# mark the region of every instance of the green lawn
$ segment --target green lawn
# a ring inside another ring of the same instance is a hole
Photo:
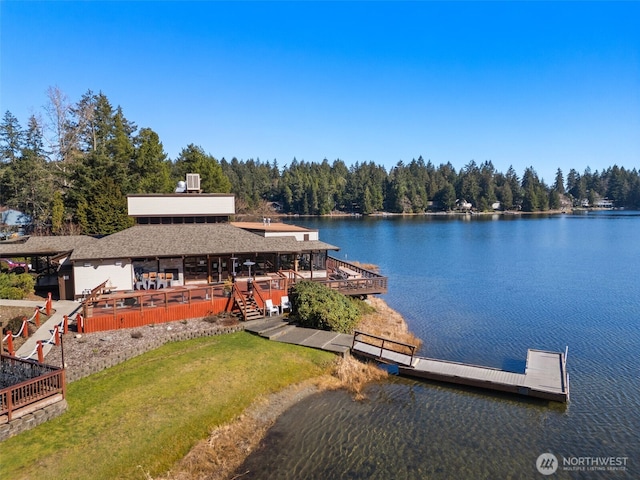
[[[330,353],[273,342],[243,332],[169,344],[112,368],[70,384],[67,390],[68,412],[60,417],[10,439],[0,444],[0,479],[145,479],[145,472],[156,475],[166,472],[176,461],[183,457],[198,440],[205,438],[213,427],[229,421],[239,414],[258,397],[327,371],[333,357]]]

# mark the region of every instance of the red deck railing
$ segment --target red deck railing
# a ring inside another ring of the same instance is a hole
[[[225,291],[225,284],[212,285],[200,284],[163,288],[158,290],[143,290],[110,294],[102,294],[105,284],[96,287],[84,302],[82,320],[78,322],[80,331],[86,333],[125,328],[130,328],[219,314],[226,311],[232,311],[236,304],[243,305],[244,295],[247,291],[247,279],[238,279],[231,292]],[[357,295],[380,294],[387,292],[387,278],[376,273],[353,264],[328,257],[326,275],[312,280],[322,283],[347,295]],[[259,308],[264,309],[265,299],[271,299],[274,305],[278,305],[282,296],[287,295],[289,286],[306,278],[297,272],[289,271],[280,271],[267,278],[253,280],[253,296]],[[353,273],[348,277],[343,277],[336,274],[346,271]],[[246,308],[241,308],[243,315]]]
[[[78,328],[84,333],[89,333],[107,330],[139,327],[152,324],[158,324],[185,319],[209,316],[232,310],[241,293],[247,291],[247,281],[237,281],[232,293],[226,292],[223,284],[215,285],[193,285],[165,288],[157,290],[145,290],[104,295],[87,298],[83,305],[83,320]],[[271,298],[275,304],[279,302],[282,295],[286,295],[286,291],[276,288],[285,283],[279,279],[275,281],[265,280],[253,282],[254,292],[259,299],[258,303],[263,307],[264,299]]]
[[[29,372],[24,375],[32,378],[4,388],[0,392],[0,416],[7,415],[10,422],[15,411],[23,408],[52,396],[59,394],[65,395],[65,369],[41,364],[31,360],[23,360],[15,357],[0,355],[3,372],[13,366]]]

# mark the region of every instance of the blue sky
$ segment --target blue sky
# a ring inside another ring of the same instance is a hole
[[[489,159],[503,173],[512,164],[520,176],[529,165],[550,184],[559,166],[566,176],[570,168],[600,170],[615,164],[640,169],[640,2],[409,2],[122,2],[5,1],[0,2],[0,111],[10,110],[25,126],[30,113],[42,112],[48,86],[57,86],[75,102],[89,89],[105,93],[114,106],[121,105],[128,120],[157,131],[171,159],[192,142],[218,158],[277,160],[282,167],[293,159],[312,161],[342,159],[348,164],[372,161],[390,168],[401,160],[406,163],[419,156],[436,164],[451,162],[458,170],[472,160],[479,163]]]

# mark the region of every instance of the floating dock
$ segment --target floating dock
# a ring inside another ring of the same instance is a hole
[[[559,402],[569,402],[569,377],[566,369],[567,349],[564,353],[530,349],[527,353],[525,373],[515,373],[495,368],[416,356],[415,354],[416,346],[395,341],[362,332],[355,331],[351,351],[356,354],[397,366],[399,374],[408,376],[500,391]]]

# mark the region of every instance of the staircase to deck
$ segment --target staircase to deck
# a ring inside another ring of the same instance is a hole
[[[244,321],[250,321],[264,318],[263,310],[259,307],[253,295],[235,290],[234,293],[234,300],[235,306],[239,309]]]

